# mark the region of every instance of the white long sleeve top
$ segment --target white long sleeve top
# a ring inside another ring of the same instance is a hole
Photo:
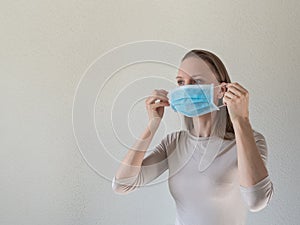
[[[248,187],[244,187],[239,184],[238,175],[237,152],[236,143],[235,139],[231,140],[226,140],[216,137],[196,137],[186,130],[180,130],[167,134],[148,156],[144,158],[139,174],[133,177],[120,179],[113,177],[112,186],[115,193],[122,194],[127,194],[149,183],[166,171],[169,170],[168,182],[169,190],[176,204],[176,216],[175,225],[245,225],[248,211],[256,212],[261,210],[267,206],[273,194],[273,184],[269,175],[254,185]],[[254,137],[265,166],[267,166],[268,151],[264,136],[260,133],[253,130]]]

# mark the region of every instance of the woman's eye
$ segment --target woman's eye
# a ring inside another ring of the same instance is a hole
[[[179,80],[177,83],[180,85],[183,84],[183,81]]]
[[[195,84],[201,84],[201,81],[203,80],[199,79],[195,79],[197,80],[193,80],[192,83]],[[179,80],[177,81],[178,85],[184,85],[184,81],[183,80]]]

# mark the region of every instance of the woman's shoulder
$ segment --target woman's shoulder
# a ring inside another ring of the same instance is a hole
[[[173,131],[172,131],[168,133],[167,134],[165,137],[167,139],[171,141],[177,140],[179,138],[181,137],[179,136],[186,135],[186,130],[175,130]]]
[[[165,147],[167,155],[170,155],[176,148],[176,147],[180,141],[184,139],[183,137],[186,135],[186,131],[184,130],[174,130],[174,131],[167,133],[163,139],[162,138],[162,143]]]
[[[172,131],[166,134],[164,138],[163,137],[163,142],[168,145],[169,144],[178,142],[180,138],[186,135],[187,135],[187,131],[185,130],[176,130]]]

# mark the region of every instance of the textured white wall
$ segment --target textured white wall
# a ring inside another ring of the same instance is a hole
[[[233,81],[239,82],[250,91],[250,117],[253,127],[265,135],[269,149],[269,170],[274,184],[275,194],[269,207],[258,213],[249,213],[247,224],[264,225],[275,225],[282,224],[295,225],[299,224],[299,162],[299,126],[300,122],[299,65],[300,52],[299,47],[299,1],[268,0],[264,1],[136,1],[80,1],[76,0],[60,1],[56,0],[35,1],[31,0],[9,1],[2,0],[0,4],[0,46],[0,98],[1,102],[0,119],[0,224],[10,225],[23,224],[64,225],[68,224],[85,225],[173,224],[175,216],[175,208],[166,183],[152,186],[126,196],[118,196],[112,192],[110,180],[103,179],[88,167],[77,148],[72,129],[72,102],[76,87],[84,71],[96,57],[113,48],[129,42],[147,39],[154,39],[168,41],[180,44],[190,49],[201,48],[213,51],[222,59],[227,67]],[[110,179],[116,169],[115,165],[109,168],[107,173]],[[137,121],[145,121],[147,115],[143,112],[138,115]],[[99,164],[105,164],[104,159],[99,158]],[[121,146],[117,143],[110,143],[114,146]],[[158,134],[156,142],[162,135]],[[123,148],[121,154],[126,154]]]

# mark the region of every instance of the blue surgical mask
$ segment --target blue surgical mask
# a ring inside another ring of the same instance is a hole
[[[214,84],[195,84],[191,85],[183,85],[169,91],[168,96],[171,108],[176,112],[178,112],[188,117],[192,117],[199,116],[218,110],[225,105],[217,106],[214,103],[214,89],[220,85],[214,87]]]

